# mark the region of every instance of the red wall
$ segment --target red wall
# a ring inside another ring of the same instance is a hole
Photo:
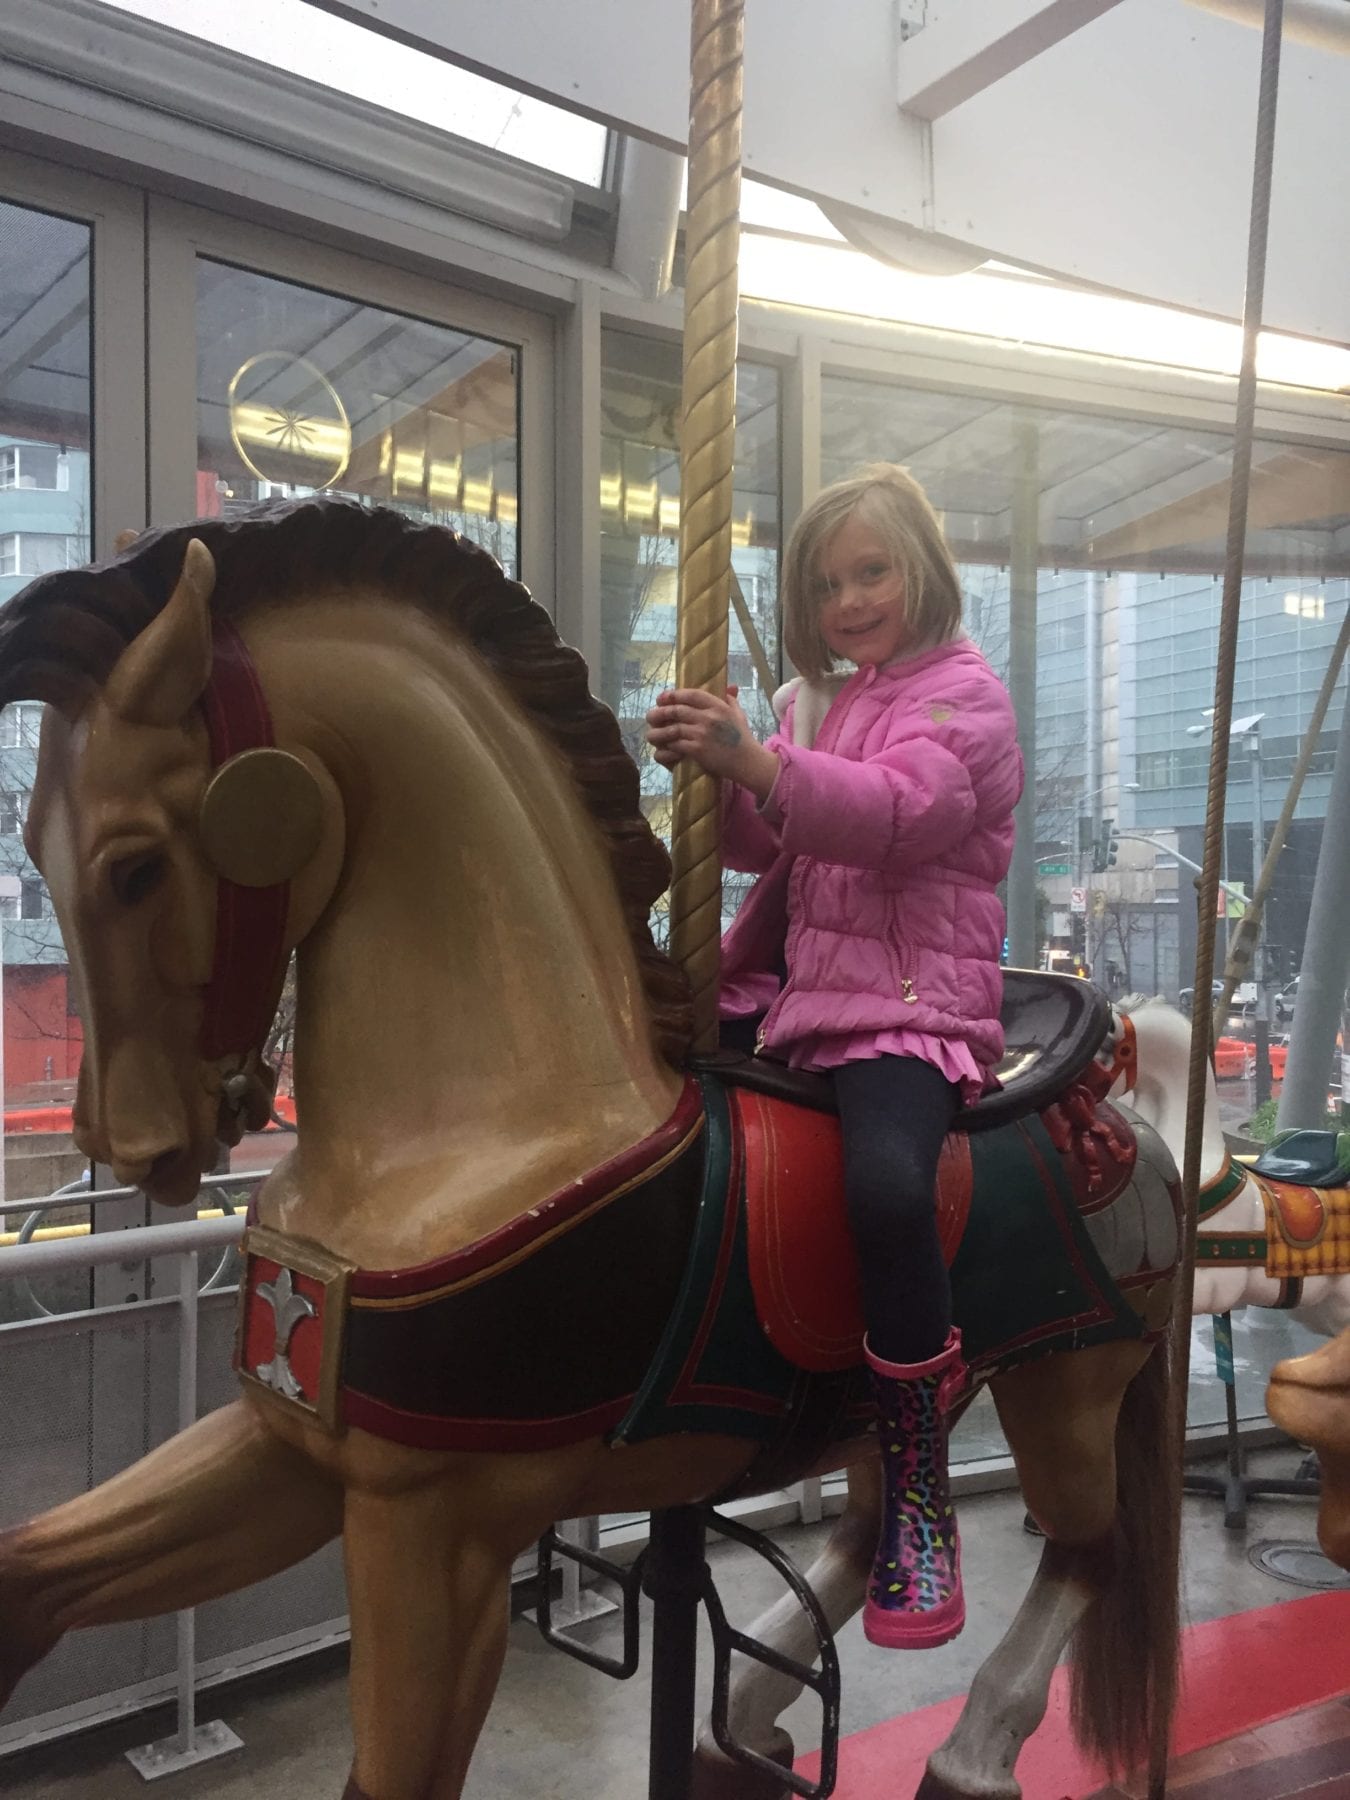
[[[69,1011],[67,970],[59,967],[21,966],[4,969],[4,1015],[5,1087],[7,1094],[48,1081],[70,1081],[78,1074],[83,1044],[81,1020]]]

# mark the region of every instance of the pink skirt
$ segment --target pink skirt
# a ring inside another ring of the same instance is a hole
[[[910,1058],[930,1063],[960,1090],[963,1104],[970,1104],[997,1084],[990,1072],[981,1066],[966,1042],[903,1029],[894,1029],[881,1032],[823,1035],[802,1039],[793,1044],[789,1057],[790,1067],[822,1072],[856,1061],[871,1060],[884,1055]]]

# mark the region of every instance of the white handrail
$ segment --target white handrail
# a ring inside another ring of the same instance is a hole
[[[76,1268],[122,1262],[132,1263],[163,1255],[190,1253],[232,1243],[242,1237],[246,1222],[242,1214],[214,1219],[199,1219],[119,1230],[76,1237],[15,1245],[0,1249],[0,1280],[66,1268]]]

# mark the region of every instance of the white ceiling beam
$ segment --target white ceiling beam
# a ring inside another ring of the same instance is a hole
[[[952,0],[923,29],[904,39],[899,46],[897,98],[902,110],[913,117],[932,121],[949,113],[1119,4],[1119,0],[997,0]]]

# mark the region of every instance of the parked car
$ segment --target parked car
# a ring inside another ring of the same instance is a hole
[[[1182,987],[1179,993],[1178,1002],[1181,1011],[1188,1017],[1192,1016],[1194,999],[1194,990],[1193,986]],[[1211,1002],[1217,999],[1222,990],[1223,985],[1222,981],[1217,979],[1212,982],[1211,991]]]
[[[1245,1019],[1254,1015],[1257,999],[1257,987],[1254,981],[1246,981],[1239,984],[1231,997],[1229,1009],[1230,1014],[1238,1014]],[[1193,1009],[1194,989],[1189,986],[1179,990],[1179,1008],[1189,1017]],[[1211,983],[1211,1004],[1218,999],[1225,983],[1216,977]]]

